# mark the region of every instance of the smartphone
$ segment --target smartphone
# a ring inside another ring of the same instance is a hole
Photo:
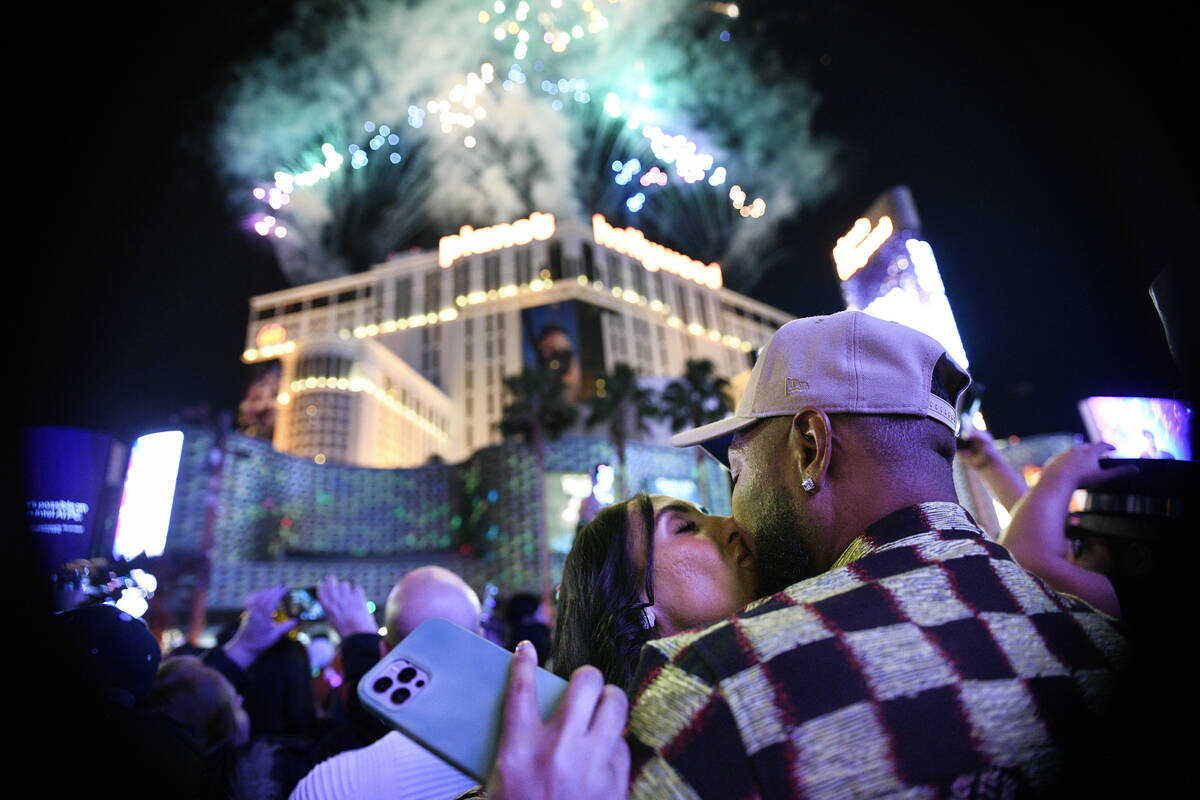
[[[323,607],[317,598],[316,587],[305,587],[303,588],[290,588],[281,601],[281,611],[288,619],[296,619],[302,622],[313,622],[325,620],[325,613]]]
[[[512,653],[474,633],[443,619],[430,619],[415,628],[360,680],[356,691],[365,708],[390,727],[395,728],[453,766],[484,784],[494,762],[502,725],[505,696]],[[566,681],[539,667],[536,676],[536,697],[542,720],[548,719],[568,687]]]
[[[961,449],[968,446],[968,435],[975,427],[975,416],[980,410],[983,386],[973,381],[961,397],[958,424],[958,430],[956,434],[956,448]]]
[[[1192,408],[1185,403],[1170,399],[1146,397],[1119,397],[1095,396],[1079,401],[1078,408],[1091,442],[1106,442],[1116,449],[1109,455],[1109,459],[1148,459],[1192,461],[1191,432]]]

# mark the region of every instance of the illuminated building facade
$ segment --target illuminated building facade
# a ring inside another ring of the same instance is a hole
[[[598,214],[587,223],[535,213],[525,220],[442,237],[438,251],[401,254],[365,272],[251,298],[244,363],[256,364],[278,359],[280,380],[272,443],[280,451],[324,462],[386,468],[418,466],[434,456],[453,464],[500,440],[498,425],[505,402],[503,378],[538,362],[560,371],[569,399],[584,399],[597,390],[597,381],[617,363],[627,363],[648,381],[681,376],[689,359],[710,359],[721,377],[733,377],[750,367],[752,354],[792,315],[724,288],[719,264],[703,264],[646,239],[638,230],[614,227]]]

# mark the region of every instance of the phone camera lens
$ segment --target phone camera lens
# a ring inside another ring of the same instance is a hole
[[[391,701],[396,704],[401,704],[407,700],[411,695],[410,691],[407,688],[401,687],[391,694]]]
[[[418,680],[415,685],[419,688],[424,686],[425,684],[426,683],[422,680]]]
[[[401,682],[406,683],[410,682],[417,674],[415,669],[411,667],[406,667],[400,671],[398,678]]]
[[[383,693],[391,686],[392,682],[391,678],[385,676],[379,678],[374,682],[372,687],[375,692],[379,693]]]

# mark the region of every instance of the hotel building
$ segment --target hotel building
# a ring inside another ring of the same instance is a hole
[[[538,360],[559,369],[572,397],[584,398],[596,391],[598,380],[618,362],[628,363],[645,381],[661,383],[683,374],[688,359],[711,359],[718,374],[729,379],[748,369],[754,352],[792,315],[725,288],[718,264],[706,265],[650,241],[635,229],[613,227],[598,213],[589,224],[536,213],[524,220],[442,237],[438,251],[400,254],[363,272],[251,298],[243,363],[252,364],[279,359],[279,386],[273,440],[276,450],[317,461],[378,468],[413,467],[436,457],[449,464],[462,461],[481,448],[501,441],[498,426],[506,400],[503,378]]]

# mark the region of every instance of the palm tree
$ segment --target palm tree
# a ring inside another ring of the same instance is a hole
[[[503,383],[513,401],[503,408],[499,428],[505,438],[520,438],[533,450],[537,471],[535,495],[538,522],[537,535],[543,607],[548,611],[552,610],[550,557],[544,505],[545,444],[548,439],[556,439],[575,423],[579,413],[578,408],[564,400],[562,378],[550,369],[538,366],[527,366],[522,373],[504,378]]]
[[[724,418],[733,410],[728,392],[729,380],[714,376],[715,366],[711,360],[687,360],[684,375],[668,384],[662,391],[660,398],[663,413],[670,422],[674,431],[697,427]],[[698,487],[701,505],[708,506],[708,493],[703,479],[704,453],[702,448],[696,447],[695,479]]]
[[[590,414],[585,421],[589,428],[601,425],[606,425],[616,454],[617,488],[621,499],[628,497],[628,484],[626,460],[627,443],[630,439],[648,431],[647,419],[658,417],[661,413],[655,401],[654,392],[639,385],[635,371],[626,363],[617,363],[611,372],[596,381],[597,390],[595,396],[586,399]]]

